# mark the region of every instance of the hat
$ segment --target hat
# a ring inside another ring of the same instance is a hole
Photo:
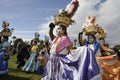
[[[11,30],[8,28],[9,24],[5,19],[2,24],[3,29],[0,33],[1,36],[11,36],[12,34]]]

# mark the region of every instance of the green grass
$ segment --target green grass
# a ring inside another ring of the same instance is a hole
[[[41,76],[42,75],[38,75],[34,73],[28,73],[24,72],[20,69],[16,69],[17,64],[15,63],[16,61],[16,55],[12,55],[10,58],[9,63],[9,70],[8,68],[9,72],[8,70],[8,75],[4,76],[5,77],[0,77],[0,80],[40,80]]]

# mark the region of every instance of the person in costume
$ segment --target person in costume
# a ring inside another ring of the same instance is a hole
[[[95,58],[95,55],[91,49],[85,46],[81,47],[79,47],[75,50],[72,49],[72,43],[70,39],[67,34],[67,29],[71,23],[71,19],[67,14],[66,16],[62,14],[59,13],[59,15],[55,16],[55,21],[54,23],[50,23],[49,28],[50,26],[49,34],[52,41],[51,45],[50,54],[50,58],[46,65],[44,73],[42,78],[40,79],[43,80],[101,80],[101,77],[100,70]],[[55,26],[56,28],[56,37],[53,33],[53,30]],[[78,2],[78,0],[71,0],[74,1]],[[69,13],[68,11],[67,13]],[[67,18],[65,17],[67,16]]]
[[[85,45],[91,49],[92,49],[94,54],[98,56],[101,56],[100,47],[100,43],[96,41],[96,37],[93,35],[89,35],[88,38],[88,40]]]
[[[57,36],[54,36],[51,47],[50,54],[50,58],[48,62],[47,63],[44,74],[41,80],[88,80],[92,79],[97,80],[101,80],[101,76],[99,68],[95,58],[95,56],[92,50],[85,46],[77,48],[77,49],[73,51],[72,48],[72,44],[68,36],[67,35],[66,29],[67,30],[66,26],[65,26],[61,24],[57,25],[59,26],[55,26],[57,27],[56,33],[57,31]],[[51,30],[51,25],[50,28]]]
[[[38,66],[36,58],[37,55],[39,50],[38,48],[37,41],[33,40],[32,45],[33,43],[32,49],[31,47],[31,52],[32,52],[28,60],[24,66],[23,65],[22,71],[29,72],[33,72],[37,71],[38,67]]]
[[[1,41],[0,39],[1,43],[0,48],[0,76],[4,76],[7,75],[8,71],[8,62],[10,55],[10,43],[8,41],[9,37],[11,34],[9,27],[8,29],[9,23],[7,21],[3,21],[2,26],[3,29],[0,34],[1,38],[0,37]]]
[[[24,53],[22,53],[22,49],[25,45],[25,44],[21,38],[20,40],[17,44],[17,50],[16,48],[17,54],[17,61],[16,62],[18,63],[17,68],[19,68],[23,66],[24,66],[25,63],[24,58]]]
[[[4,76],[7,75],[8,71],[8,61],[10,54],[10,43],[8,41],[8,36],[2,36],[2,44],[1,42],[2,46],[2,49],[0,51],[0,76]]]
[[[46,52],[42,51],[41,52],[37,59],[38,59],[39,66],[36,73],[42,75],[43,75],[44,69],[45,66],[47,62],[47,58],[45,53]]]
[[[25,64],[25,59],[28,60],[30,55],[29,52],[30,54],[30,45],[25,45],[24,43],[20,43],[22,44],[21,49],[18,55],[20,55],[16,58],[18,58],[18,63],[17,68],[23,67]],[[20,45],[19,44],[19,46],[20,46]]]
[[[78,38],[79,36],[78,41],[79,39],[79,43],[81,46],[85,46],[84,45],[88,47],[92,50],[93,50],[93,53],[98,56],[101,56],[100,48],[100,44],[101,43],[97,42],[95,35],[92,34],[87,36],[87,41],[85,38],[84,40],[82,34],[83,36],[83,32],[80,32]]]

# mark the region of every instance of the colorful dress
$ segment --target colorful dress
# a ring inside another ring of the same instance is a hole
[[[32,52],[29,59],[28,60],[22,69],[22,71],[30,72],[34,72],[37,71],[38,67],[38,65],[36,61],[36,57],[37,53],[36,51],[38,48],[38,46],[36,45],[34,46],[33,46],[31,50]]]
[[[85,46],[81,47],[79,47],[71,53],[68,54],[68,51],[67,46],[71,45],[71,43],[69,39],[67,38],[69,37],[63,36],[57,46],[55,46],[56,43],[54,41],[56,40],[53,40],[53,45],[51,48],[52,49],[51,51],[51,55],[49,60],[46,66],[46,68],[42,79],[40,80],[102,80],[101,77],[100,70],[95,58],[95,55],[94,55],[92,50]],[[53,48],[56,47],[56,49]]]
[[[7,74],[8,72],[8,61],[9,55],[6,55],[6,52],[5,47],[9,47],[10,45],[11,44],[7,41],[5,41],[2,45],[2,50],[0,50],[0,76],[3,76]]]

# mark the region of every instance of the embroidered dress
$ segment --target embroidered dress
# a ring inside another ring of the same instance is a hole
[[[95,56],[93,53],[93,51],[85,46],[81,47],[79,47],[74,51],[73,52],[68,54],[68,50],[66,46],[64,45],[71,45],[71,43],[68,38],[64,36],[65,37],[62,37],[60,41],[58,40],[60,42],[56,43],[58,44],[55,49],[52,48],[55,48],[54,45],[50,48],[53,49],[54,50],[51,50],[51,55],[49,60],[46,66],[46,68],[42,79],[40,80],[102,80],[101,77],[100,70],[96,61]],[[53,45],[54,43],[56,44],[53,39]],[[59,47],[58,49],[57,47],[58,47],[61,46],[59,51]],[[62,38],[64,38],[63,42],[62,40],[61,42]],[[64,47],[65,48],[61,48],[63,45]],[[65,42],[67,43],[64,43]]]

